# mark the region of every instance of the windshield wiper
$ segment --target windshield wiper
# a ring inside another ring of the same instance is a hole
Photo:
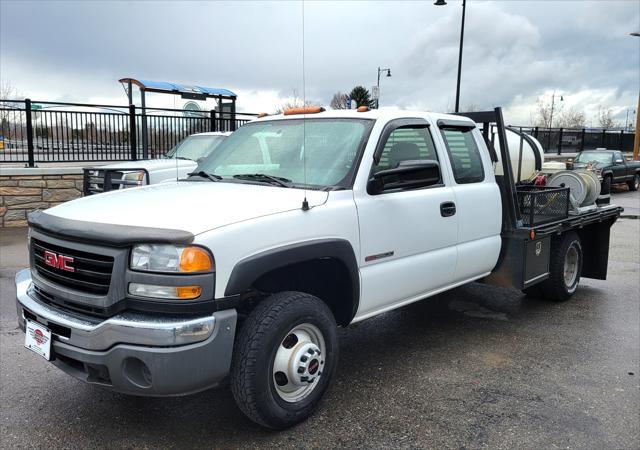
[[[223,179],[223,177],[218,175],[208,173],[208,172],[204,171],[199,171],[186,174],[189,176],[196,176],[208,179],[214,182],[219,181]]]
[[[263,182],[267,182],[273,184],[283,187],[292,188],[291,180],[281,177],[274,176],[266,174],[257,173],[255,174],[238,174],[233,176],[233,178],[244,180]]]

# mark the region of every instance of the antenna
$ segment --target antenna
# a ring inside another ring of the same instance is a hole
[[[306,110],[303,115],[303,162],[304,192],[304,198],[302,204],[302,210],[307,212],[310,208],[307,198],[307,184],[306,161]],[[305,67],[305,2],[302,0],[302,73],[303,95],[303,109],[306,105],[306,90]]]

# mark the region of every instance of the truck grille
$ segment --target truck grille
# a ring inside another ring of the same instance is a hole
[[[32,239],[32,250],[34,258],[35,268],[40,276],[54,283],[76,290],[99,295],[106,295],[109,290],[114,263],[114,258],[110,256],[99,255],[62,247],[34,239]]]
[[[109,191],[115,188],[115,189],[119,188],[119,184],[117,184],[121,179],[123,175],[121,171],[108,171],[96,169],[84,169],[84,175],[83,186],[84,195],[91,195]]]

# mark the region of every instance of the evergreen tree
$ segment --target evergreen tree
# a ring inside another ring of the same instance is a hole
[[[353,88],[350,94],[351,99],[355,101],[358,107],[362,106],[366,106],[372,108],[375,106],[375,101],[371,99],[370,93],[367,89],[362,86],[357,86]]]

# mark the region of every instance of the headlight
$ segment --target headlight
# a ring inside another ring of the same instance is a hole
[[[122,189],[132,187],[142,186],[145,178],[145,173],[144,169],[139,171],[135,171],[127,172],[123,173],[121,180],[120,185]]]
[[[134,247],[132,251],[130,266],[132,270],[179,273],[209,272],[213,271],[214,267],[212,258],[208,252],[202,248],[194,246],[180,246],[156,244],[141,244]]]

